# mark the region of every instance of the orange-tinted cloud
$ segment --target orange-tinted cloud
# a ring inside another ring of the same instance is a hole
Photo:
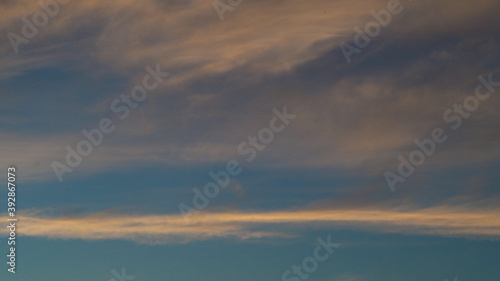
[[[84,239],[88,240],[109,239],[122,239],[131,240],[141,243],[186,243],[192,241],[216,238],[248,239],[253,238],[288,237],[299,235],[303,225],[321,229],[350,229],[384,233],[397,233],[445,236],[480,237],[496,239],[500,238],[500,209],[471,209],[455,207],[436,207],[406,211],[394,209],[373,209],[315,210],[260,212],[234,212],[204,213],[192,216],[188,225],[181,215],[145,215],[141,216],[98,214],[81,218],[67,218],[24,215],[19,216],[18,231],[20,235],[61,239]]]

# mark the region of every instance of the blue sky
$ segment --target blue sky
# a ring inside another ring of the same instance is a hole
[[[499,108],[500,76],[498,0],[398,1],[394,0],[234,1],[176,0],[120,1],[54,1],[0,1],[0,28],[4,34],[0,44],[0,167],[0,181],[7,183],[7,167],[17,168],[17,274],[0,270],[0,280],[101,281],[119,280],[113,273],[125,270],[132,280],[224,281],[237,280],[328,281],[499,280],[500,236],[499,206],[500,160]],[[322,261],[305,277],[283,274],[297,265],[302,266],[321,244],[319,238],[339,245]],[[7,188],[0,195],[2,222],[7,220]],[[222,172],[231,178],[218,184],[209,174]],[[0,238],[3,261],[7,262],[7,239]]]

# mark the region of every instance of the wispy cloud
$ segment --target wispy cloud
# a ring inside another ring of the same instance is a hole
[[[497,18],[498,0],[466,1],[413,1],[391,24],[363,53],[359,60],[347,66],[338,45],[353,36],[353,28],[371,20],[370,11],[386,8],[387,0],[333,1],[247,1],[221,23],[211,5],[204,0],[182,1],[70,1],[32,41],[22,47],[19,56],[1,56],[0,80],[23,75],[28,70],[57,64],[70,57],[98,63],[128,79],[129,84],[142,77],[143,66],[151,63],[163,65],[173,76],[123,127],[119,128],[81,168],[82,175],[128,165],[164,163],[177,166],[230,160],[239,142],[261,126],[264,115],[271,108],[285,103],[301,116],[292,129],[262,156],[260,165],[279,167],[323,167],[361,171],[365,174],[377,175],[394,166],[397,154],[411,152],[414,138],[427,137],[430,128],[442,125],[442,111],[470,93],[477,75],[492,71],[498,58],[495,39],[489,35],[496,24],[481,25],[477,23]],[[7,138],[2,135],[2,165],[18,164],[26,179],[55,179],[49,163],[64,158],[68,139],[81,139],[80,129],[96,127],[95,123],[65,127],[48,137],[33,134],[28,121],[15,127],[20,133],[10,132]],[[493,98],[473,116],[474,126],[464,127],[456,142],[449,141],[425,166],[440,168],[500,159],[500,149],[494,142],[498,137],[498,99]],[[2,31],[20,31],[22,16],[29,16],[40,8],[34,0],[3,1],[0,7]],[[49,124],[53,118],[67,119],[58,109],[74,110],[61,99],[54,103],[61,108],[52,108],[36,117]],[[96,107],[107,107],[106,99],[113,98],[120,93],[109,93],[97,98]],[[33,96],[41,96],[37,90],[17,96],[28,104]],[[0,54],[12,53],[7,39],[0,42]],[[440,41],[444,32],[451,35],[456,42]],[[82,62],[78,69],[88,75],[87,67]],[[20,119],[10,115],[4,122]]]
[[[297,226],[308,226],[320,229],[350,229],[374,232],[467,237],[496,239],[500,238],[500,209],[475,209],[455,207],[435,207],[415,210],[381,209],[310,210],[261,212],[228,212],[204,213],[192,216],[190,224],[186,224],[182,215],[153,215],[133,216],[102,213],[80,218],[49,217],[41,215],[19,215],[19,234],[27,236],[43,237],[57,239],[84,239],[88,240],[111,239],[124,239],[142,243],[160,244],[165,243],[185,243],[193,241],[220,238],[241,239],[283,237],[292,237],[299,234]]]

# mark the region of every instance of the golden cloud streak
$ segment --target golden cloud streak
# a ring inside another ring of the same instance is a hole
[[[239,239],[296,236],[303,225],[323,229],[344,228],[384,233],[404,233],[449,236],[467,236],[495,238],[500,237],[500,210],[475,210],[446,207],[440,207],[411,211],[385,210],[313,210],[245,213],[241,212],[231,212],[205,213],[191,216],[188,224],[181,215],[155,215],[135,216],[104,214],[98,214],[81,218],[66,218],[23,215],[19,216],[18,231],[20,235],[61,239],[85,239],[89,240],[106,239],[122,239],[131,240],[141,243],[179,243],[216,238],[230,238]]]

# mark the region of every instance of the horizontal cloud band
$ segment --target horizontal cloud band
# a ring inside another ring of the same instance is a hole
[[[107,214],[98,214],[81,218],[66,218],[35,215],[19,215],[19,235],[60,239],[84,239],[88,240],[111,239],[121,239],[150,244],[182,243],[217,238],[227,238],[240,239],[282,237],[292,237],[298,234],[298,226],[311,226],[319,229],[346,228],[384,233],[404,233],[446,236],[479,237],[494,239],[500,238],[500,226],[499,209],[482,210],[451,207],[441,207],[408,211],[376,209],[348,210],[309,210],[265,212],[230,212],[204,213],[192,217],[188,225],[181,215],[154,215],[134,216]]]

